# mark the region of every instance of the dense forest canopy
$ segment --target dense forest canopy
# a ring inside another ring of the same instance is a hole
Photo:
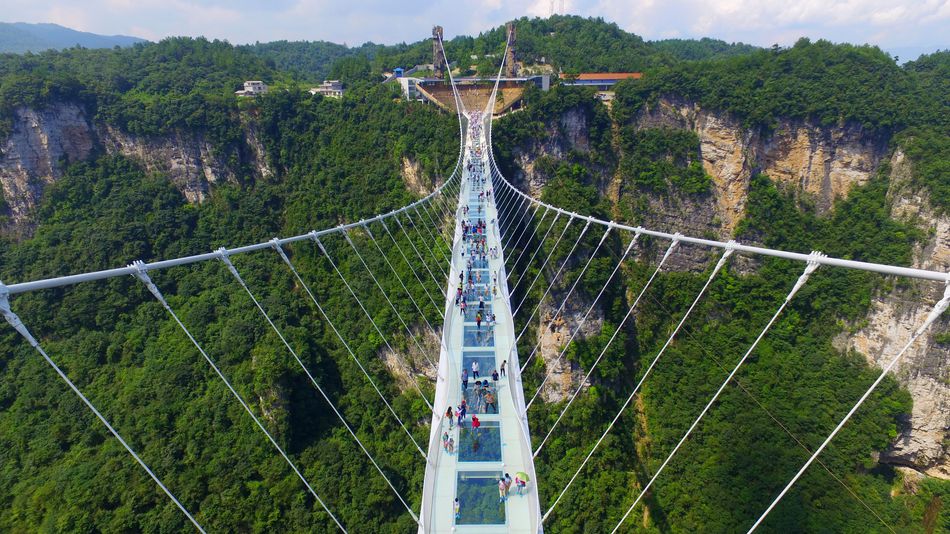
[[[68,102],[83,106],[91,120],[147,137],[197,131],[221,149],[242,144],[249,123],[258,131],[272,175],[262,177],[236,165],[236,181],[214,185],[204,203],[190,204],[164,175],[147,172],[138,161],[97,150],[88,161],[70,162],[63,177],[47,189],[35,213],[35,233],[25,240],[0,238],[0,279],[7,283],[209,251],[357,220],[413,201],[403,174],[406,163],[417,164],[426,189],[446,178],[458,155],[457,121],[431,106],[401,101],[393,86],[378,85],[384,69],[430,62],[431,42],[349,47],[322,42],[233,45],[202,39],[174,38],[130,48],[0,56],[0,139],[8,136],[16,109]],[[691,131],[634,127],[635,116],[662,97],[693,101],[767,133],[782,119],[856,125],[914,160],[916,183],[927,187],[934,207],[950,210],[950,53],[941,51],[901,66],[877,48],[804,41],[786,49],[763,49],[707,39],[648,42],[598,18],[518,19],[519,55],[526,64],[545,63],[563,71],[645,70],[645,78],[621,85],[610,110],[589,89],[563,86],[525,92],[525,109],[496,122],[494,149],[505,174],[515,174],[518,154],[548,139],[563,116],[584,117],[589,148],[534,160],[543,199],[569,210],[636,223],[643,214],[637,199],[652,195],[684,202],[709,202],[711,179],[698,164],[699,140]],[[114,423],[211,531],[329,531],[334,527],[171,319],[139,283],[129,277],[18,296],[12,302],[52,356]],[[646,501],[649,510],[626,528],[644,532],[731,532],[744,530],[772,495],[872,379],[864,356],[839,351],[831,340],[866,315],[872,296],[886,290],[878,277],[822,269],[805,288]],[[0,530],[33,532],[184,531],[187,521],[16,333],[0,328]],[[219,261],[152,274],[173,306],[345,524],[363,532],[408,532],[416,526]],[[639,397],[546,526],[551,533],[609,530],[770,315],[802,267],[781,259],[725,269]],[[667,244],[646,239],[614,280],[606,282],[628,239],[614,233],[593,262],[578,292],[588,301],[605,283],[599,331],[571,346],[565,355],[580,371],[588,371],[611,336],[619,336],[537,462],[542,506],[546,508],[580,463],[704,282],[708,272],[664,272],[656,278],[634,320],[622,319]],[[846,485],[899,533],[948,530],[949,483],[927,478],[914,494],[905,492],[892,466],[878,463],[878,455],[896,435],[912,401],[894,379],[888,379],[822,457],[827,469],[812,468],[767,524],[769,532],[886,532],[887,528],[842,486]],[[277,256],[269,251],[234,257],[236,266],[413,509],[420,505],[424,465],[324,319]],[[890,218],[886,171],[821,215],[765,176],[754,175],[738,239],[796,251],[819,250],[860,260],[905,264],[925,237],[916,226]],[[385,342],[359,311],[324,256],[309,242],[287,250],[341,333],[421,443],[428,438],[426,407],[378,356]],[[330,237],[324,244],[398,350],[406,352],[409,341],[345,240]],[[445,44],[451,62],[502,52],[503,26],[473,37],[458,36]],[[349,93],[340,101],[310,95],[303,88],[326,77],[346,79]],[[530,412],[535,445],[564,405],[539,401]],[[247,79],[262,79],[274,88],[266,97],[238,100],[233,93]],[[383,280],[404,318],[420,315],[393,280]],[[382,247],[405,280],[417,280],[391,240]],[[445,289],[432,279],[408,288],[419,302]],[[533,391],[545,374],[539,359],[525,370],[525,391]],[[612,200],[597,176],[612,176],[629,192]],[[402,245],[427,243],[427,234],[412,232],[393,238]],[[579,258],[591,254],[599,235],[583,238]],[[376,254],[366,256],[379,273],[389,266]],[[357,247],[372,247],[367,235],[353,232]],[[541,266],[532,263],[516,277],[534,277]],[[530,354],[535,325],[518,350]],[[570,264],[562,280],[573,280],[581,266]],[[525,296],[532,307],[543,294],[540,287]],[[574,242],[580,229],[570,228],[564,242]],[[525,244],[549,253],[550,242]],[[554,264],[565,258],[564,247],[552,253]],[[423,312],[436,324],[436,308]]]

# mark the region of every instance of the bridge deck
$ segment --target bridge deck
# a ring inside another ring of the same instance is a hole
[[[494,204],[477,196],[487,186],[478,179],[478,173],[465,170],[459,204],[470,208],[466,216],[459,211],[460,218],[473,223],[483,219],[487,226],[484,232],[485,249],[496,248],[500,251],[495,259],[488,255],[486,262],[475,262],[469,270],[466,263],[472,259],[473,242],[482,239],[470,236],[464,243],[460,223],[456,228],[450,277],[448,284],[443,348],[440,360],[440,379],[437,386],[435,408],[437,413],[444,415],[448,406],[457,411],[463,395],[461,369],[468,369],[469,379],[465,395],[469,408],[464,422],[451,428],[445,415],[433,418],[423,500],[421,532],[539,533],[539,507],[527,423],[523,416],[525,403],[521,386],[517,352],[510,349],[515,335],[508,300],[508,291],[497,226],[491,223],[498,218]],[[497,413],[478,401],[471,363],[476,360],[480,363],[480,380],[492,381],[492,374],[506,359],[508,373],[493,386],[497,403]],[[512,483],[507,501],[499,502],[498,479],[507,472],[514,479],[519,471],[527,473],[530,479],[522,495]],[[477,152],[475,147],[484,147],[484,136],[476,129],[477,138],[467,141],[467,159],[481,160],[487,170],[484,151]],[[495,313],[497,321],[493,327],[483,322],[478,328],[474,319],[479,306],[479,294],[485,299],[484,314]],[[464,275],[468,309],[464,316],[455,303],[460,273]],[[454,453],[447,452],[441,443],[444,431],[455,441]],[[472,415],[482,422],[476,437],[472,429]],[[496,274],[499,285],[493,295],[492,273]],[[454,514],[454,501],[458,497],[460,502],[459,515]],[[474,279],[471,293],[467,282],[470,272]]]

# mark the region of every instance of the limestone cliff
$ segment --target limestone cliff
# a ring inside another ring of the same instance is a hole
[[[831,209],[835,200],[846,197],[853,187],[867,183],[888,162],[891,168],[889,197],[894,217],[913,222],[929,236],[915,251],[914,266],[941,271],[950,271],[950,216],[936,213],[930,206],[926,193],[912,182],[910,164],[899,149],[889,159],[888,139],[869,134],[853,123],[822,126],[803,121],[781,120],[770,130],[749,129],[729,115],[705,109],[690,101],[665,98],[639,111],[632,120],[635,128],[685,128],[697,133],[703,167],[714,183],[709,195],[636,194],[638,223],[653,229],[726,239],[732,236],[745,211],[750,179],[756,173],[763,173],[824,213]],[[892,447],[881,456],[883,461],[908,466],[931,475],[950,479],[950,348],[947,322],[944,318],[908,352],[894,374],[913,396],[913,411]],[[838,348],[856,350],[877,366],[895,354],[928,312],[944,288],[934,282],[892,282],[893,287],[874,299],[868,317],[836,340]],[[583,133],[583,115],[568,113],[547,123],[547,139],[515,151],[516,183],[536,196],[544,184],[543,173],[537,172],[538,161],[545,157],[559,158],[573,151],[585,151],[590,143]],[[684,248],[669,258],[668,269],[691,270],[704,268],[710,260],[708,254]],[[541,323],[541,357],[546,361],[556,358],[560,345],[555,337],[562,331]],[[614,203],[622,198],[622,185],[616,177],[604,191]],[[755,260],[739,257],[740,270],[754,270]],[[546,400],[560,399],[559,387],[544,391]],[[570,380],[570,369],[554,369],[562,382]],[[593,178],[599,183],[611,180],[607,170]],[[644,254],[662,255],[658,245]]]
[[[121,154],[139,161],[147,171],[166,175],[190,202],[202,202],[212,184],[236,181],[243,170],[233,166],[246,166],[254,178],[266,177],[272,174],[265,160],[263,147],[252,122],[245,121],[245,140],[240,146],[218,151],[200,132],[178,131],[166,136],[145,137],[131,134],[113,126],[93,121],[80,106],[60,101],[40,110],[21,108],[15,109],[12,132],[8,138],[0,141],[0,186],[9,211],[11,226],[7,230],[17,234],[29,234],[32,224],[31,215],[46,186],[60,178],[68,164],[86,159],[101,151],[110,154]]]
[[[584,371],[566,357],[559,357],[575,330],[578,330],[576,340],[599,334],[603,324],[602,312],[596,307],[581,325],[581,321],[592,303],[585,296],[576,294],[567,303],[563,311],[555,317],[557,310],[566,295],[567,289],[560,289],[552,292],[550,301],[544,303],[539,307],[536,342],[537,352],[533,357],[543,359],[545,372],[551,375],[541,390],[541,397],[546,402],[558,402],[566,400],[574,391],[584,376]],[[530,357],[530,353],[519,356],[523,360]],[[529,399],[533,392],[527,392]]]
[[[946,341],[949,321],[945,319],[935,324],[905,355],[896,368],[894,375],[913,396],[913,409],[899,437],[882,457],[884,461],[910,466],[933,476],[950,479],[950,408],[950,346]],[[836,340],[839,347],[855,350],[865,355],[871,364],[880,365],[888,361],[901,349],[944,291],[940,283],[916,281],[893,282],[894,289],[877,296],[872,303],[872,308],[866,320],[856,332],[843,334]],[[893,217],[914,223],[929,236],[915,249],[913,267],[950,272],[950,217],[936,213],[931,207],[926,192],[913,184],[910,161],[898,149],[891,158],[889,193]]]
[[[887,151],[887,140],[866,133],[859,126],[850,124],[824,127],[804,121],[780,120],[774,129],[769,132],[744,127],[739,121],[725,114],[702,109],[697,103],[672,99],[662,99],[652,106],[644,107],[634,120],[639,128],[663,127],[684,128],[694,131],[700,139],[700,153],[704,169],[713,179],[713,194],[716,218],[719,223],[719,238],[730,238],[744,214],[750,179],[754,173],[761,173],[814,202],[820,213],[827,212],[833,205],[834,200],[845,197],[853,186],[865,184],[876,172]]]
[[[27,226],[32,208],[37,204],[44,187],[61,177],[65,164],[86,159],[93,150],[96,140],[90,123],[82,110],[76,106],[61,103],[52,105],[42,110],[20,108],[16,110],[11,136],[0,143],[0,183],[12,223],[16,226]]]

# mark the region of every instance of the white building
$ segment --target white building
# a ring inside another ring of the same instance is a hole
[[[325,80],[321,85],[310,89],[309,92],[312,95],[320,94],[326,97],[335,98],[342,98],[344,92],[342,83],[338,80]]]
[[[417,83],[423,80],[419,78],[405,76],[397,79],[401,86],[404,97],[409,100],[413,100],[424,101],[425,99],[421,94],[416,87]]]
[[[268,86],[261,81],[244,81],[244,89],[235,92],[236,96],[248,97],[266,94],[268,91]]]

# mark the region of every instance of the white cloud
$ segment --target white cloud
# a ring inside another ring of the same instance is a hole
[[[124,33],[155,39],[172,35],[203,35],[239,43],[285,39],[329,40],[353,45],[368,41],[390,43],[427,38],[433,24],[443,25],[447,38],[460,34],[476,34],[522,16],[548,16],[552,0],[349,0],[86,0],[80,4],[70,0],[4,0],[3,19],[12,21],[53,22],[83,30],[109,34]],[[603,17],[648,39],[676,37],[711,37],[766,46],[776,43],[789,46],[799,37],[824,38],[838,42],[870,43],[894,50],[950,48],[950,0],[715,0],[564,0],[566,11],[574,15]]]

